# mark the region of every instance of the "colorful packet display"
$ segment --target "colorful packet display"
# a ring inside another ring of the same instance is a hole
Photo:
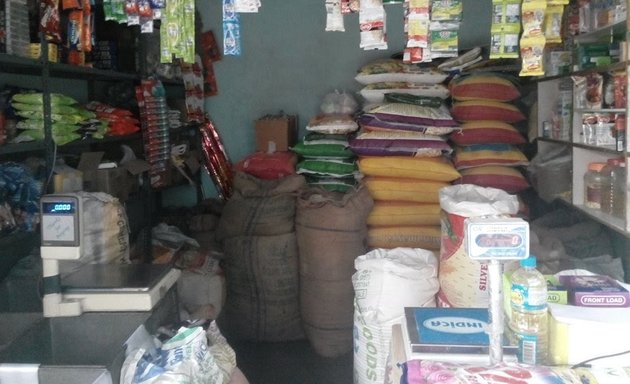
[[[223,0],[223,5],[222,9],[223,15],[223,25],[224,55],[235,56],[240,56],[241,54],[240,22],[240,17],[235,11],[234,4],[234,0]]]

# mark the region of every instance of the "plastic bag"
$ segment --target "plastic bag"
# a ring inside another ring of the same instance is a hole
[[[236,356],[234,351],[221,334],[215,322],[212,322],[205,333],[202,327],[180,328],[175,336],[165,342],[159,350],[159,356],[142,348],[133,349],[127,356],[121,369],[120,384],[155,384],[159,383],[190,384],[226,384],[230,382],[231,376],[236,367]]]
[[[345,114],[352,114],[358,109],[358,104],[356,100],[349,94],[344,91],[341,92],[337,90],[330,93],[325,96],[323,101],[321,105],[321,111],[325,114],[334,114],[338,113]]]

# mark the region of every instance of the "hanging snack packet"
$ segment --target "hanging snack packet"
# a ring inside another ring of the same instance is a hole
[[[493,0],[493,22],[491,28],[491,43],[489,59],[510,58],[519,58],[519,47],[518,42],[521,29],[521,0]]]
[[[539,36],[543,36],[543,24],[545,17],[545,12],[547,5],[546,1],[527,1],[523,3],[521,8],[522,14],[522,25],[523,29],[522,38],[534,37]]]
[[[549,5],[546,9],[546,15],[544,21],[544,33],[547,43],[561,43],[562,41],[561,35],[562,29],[562,23],[564,7],[561,5]]]
[[[337,0],[326,0],[325,4],[326,12],[326,26],[325,31],[337,31],[344,32],[345,30],[344,21],[340,2]]]
[[[41,0],[39,10],[41,16],[39,26],[40,30],[51,43],[62,43],[60,21],[60,15],[57,1],[51,0]]]
[[[460,21],[462,18],[462,0],[432,0],[431,15],[431,21]]]
[[[520,50],[522,61],[521,71],[520,71],[519,76],[540,76],[544,75],[544,58],[543,54],[545,46],[545,39],[541,36],[536,37],[522,38],[520,41]]]
[[[127,25],[140,25],[139,9],[139,5],[137,0],[125,0],[124,5],[124,9],[127,16]]]
[[[407,48],[416,47],[427,48],[429,39],[429,24],[428,15],[417,14],[413,13],[407,17]]]
[[[223,0],[223,15],[224,55],[241,56],[240,19],[237,13],[235,12],[233,0]]]
[[[430,28],[431,32],[430,37],[430,42],[431,58],[433,59],[441,57],[457,57],[459,51],[458,46],[459,24],[458,22],[431,22]]]
[[[83,28],[83,12],[80,10],[74,10],[69,13],[68,17],[67,32],[67,45],[70,50],[80,51],[83,34],[82,30]]]
[[[93,33],[94,21],[91,0],[82,0],[83,7],[82,8],[83,15],[82,19],[83,23],[82,30],[82,43],[81,47],[83,52],[91,52],[93,47],[93,39],[94,41]]]
[[[374,49],[387,49],[387,44],[385,23],[386,17],[385,10],[381,2],[377,1],[362,1],[359,16],[360,40],[361,38],[360,47],[365,50]]]

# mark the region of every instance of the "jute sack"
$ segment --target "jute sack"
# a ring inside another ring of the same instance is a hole
[[[226,335],[235,339],[254,341],[287,341],[300,339],[304,337],[299,311],[298,254],[295,232],[273,236],[236,236],[226,239],[224,243],[224,270],[226,277],[227,292],[225,305],[219,319],[220,327]]]
[[[127,215],[124,207],[116,197],[102,192],[76,192],[82,198],[82,216],[81,220],[83,233],[82,244],[83,251],[80,259],[76,261],[62,261],[59,272],[63,275],[73,272],[85,264],[99,264],[130,263],[130,256],[129,227]]]
[[[298,190],[305,185],[305,178],[300,175],[293,175],[277,180],[263,180],[247,174],[236,172],[234,179],[234,193],[226,203],[223,209],[216,232],[216,239],[221,242],[230,237],[246,235],[259,236],[276,235],[294,232],[295,204]]]
[[[316,352],[325,357],[335,357],[351,351],[353,344],[353,304],[354,292],[352,284],[352,275],[354,271],[354,259],[367,251],[367,229],[366,220],[373,203],[367,188],[361,187],[345,194],[327,191],[317,188],[306,189],[298,196],[296,215],[296,231],[300,260],[300,305],[303,324],[307,338]]]

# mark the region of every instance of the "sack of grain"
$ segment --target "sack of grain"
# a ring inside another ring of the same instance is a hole
[[[470,184],[462,184],[442,188],[439,193],[442,211],[440,256],[439,265],[439,275],[440,289],[438,293],[438,305],[445,307],[487,307],[489,298],[488,289],[488,273],[487,264],[470,259],[465,249],[465,220],[470,217],[508,217],[517,213],[519,205],[517,197],[499,189],[482,187]]]

